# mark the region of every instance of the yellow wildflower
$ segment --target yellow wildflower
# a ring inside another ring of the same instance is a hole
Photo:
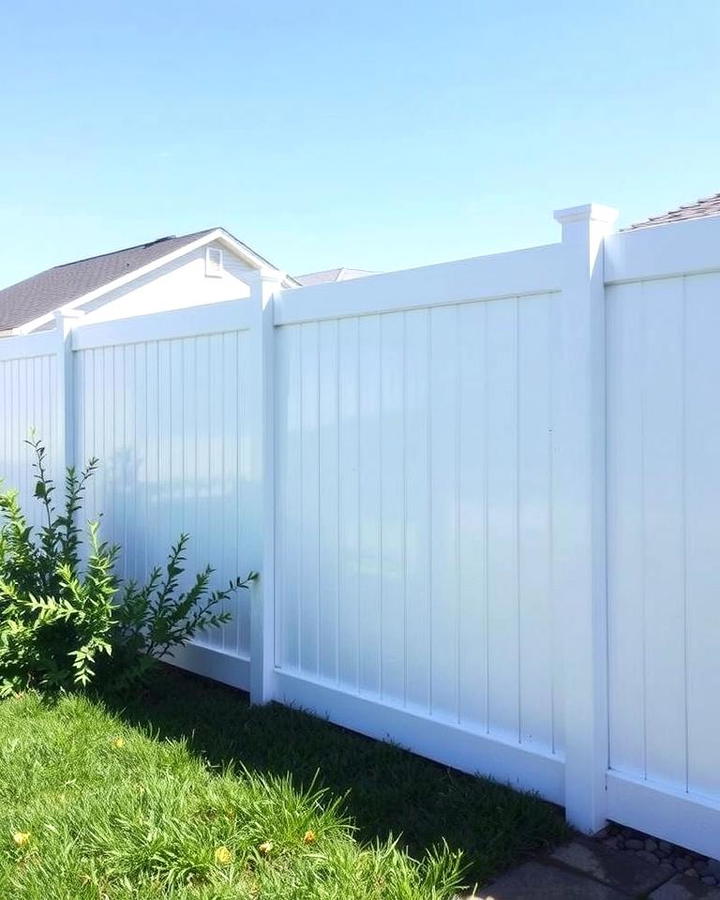
[[[30,837],[30,833],[18,831],[13,833],[12,838],[16,846],[20,847],[24,846],[29,843]]]
[[[225,846],[219,846],[214,853],[215,863],[222,865],[228,865],[232,860],[232,852]]]
[[[273,847],[273,843],[270,841],[265,841],[259,845],[259,851],[264,855],[268,855],[272,851]]]
[[[314,843],[316,840],[316,833],[312,830],[307,830],[304,835],[303,842],[306,844]]]
[[[122,737],[118,737],[113,740],[113,745],[116,749],[120,749],[124,747],[125,745],[125,741]]]

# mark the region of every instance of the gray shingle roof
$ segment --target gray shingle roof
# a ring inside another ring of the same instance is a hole
[[[215,230],[207,230],[177,237],[173,236],[159,239],[140,245],[54,267],[0,291],[0,332],[21,326],[62,306],[112,282],[118,278],[159,259]]]
[[[629,226],[625,231],[686,220],[720,215],[720,193],[696,200],[694,203],[683,205],[678,208]]]

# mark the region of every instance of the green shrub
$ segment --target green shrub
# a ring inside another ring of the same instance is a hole
[[[66,471],[63,509],[58,515],[54,503],[55,484],[48,476],[46,450],[39,441],[30,441],[36,456],[34,467],[37,478],[34,496],[43,506],[43,525],[34,532],[20,506],[16,490],[0,493],[0,696],[31,688],[60,689],[84,687],[97,678],[116,688],[123,688],[143,677],[156,661],[203,630],[229,621],[230,615],[221,609],[224,602],[239,589],[247,589],[256,574],[251,572],[245,580],[235,579],[223,590],[210,590],[211,566],[196,575],[191,587],[184,592],[180,587],[188,538],[184,533],[170,551],[165,568],[155,567],[144,585],[131,581],[123,584],[115,571],[120,549],[100,539],[98,521],[89,523],[87,557],[83,562],[83,532],[77,523],[87,484],[99,465],[94,458],[79,473],[72,467]]]
[[[209,566],[195,576],[192,586],[186,591],[180,591],[180,579],[184,572],[185,552],[189,539],[188,534],[181,534],[176,544],[172,546],[164,568],[155,567],[144,586],[132,581],[124,585],[121,602],[113,609],[114,619],[110,635],[113,656],[103,661],[102,670],[112,675],[113,687],[121,688],[143,677],[149,669],[175,647],[183,645],[199,632],[229,622],[230,613],[218,610],[229,597],[239,589],[247,589],[256,575],[251,572],[245,580],[235,579],[223,590],[210,590],[210,580],[214,570]]]

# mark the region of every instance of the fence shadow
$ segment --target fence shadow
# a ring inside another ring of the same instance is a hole
[[[465,775],[409,753],[396,746],[365,738],[300,711],[273,704],[263,707],[250,707],[247,694],[165,665],[151,685],[129,698],[103,697],[105,704],[130,724],[149,727],[158,739],[186,739],[191,751],[216,767],[235,762],[250,770],[278,776],[290,775],[296,787],[315,784],[345,798],[345,809],[354,820],[360,840],[371,842],[401,835],[401,845],[417,858],[444,840],[453,849],[462,850],[469,866],[468,877],[479,882],[524,854],[567,835],[562,813],[558,808],[488,780]]]

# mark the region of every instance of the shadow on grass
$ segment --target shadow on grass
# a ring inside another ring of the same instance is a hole
[[[130,724],[148,727],[162,739],[186,738],[192,751],[213,765],[222,766],[234,761],[252,770],[277,775],[290,773],[296,786],[316,784],[346,798],[345,807],[358,828],[358,839],[368,842],[402,834],[401,843],[416,857],[445,840],[450,848],[463,850],[470,880],[482,882],[530,852],[561,841],[569,834],[559,808],[488,780],[465,775],[406,752],[398,747],[360,736],[305,713],[275,704],[263,707],[250,707],[247,694],[170,667],[162,667],[149,687],[129,698],[103,697],[107,706]]]

